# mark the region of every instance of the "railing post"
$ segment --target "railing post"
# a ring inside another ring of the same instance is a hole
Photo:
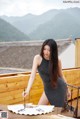
[[[77,118],[78,116],[78,110],[79,98],[79,90],[80,88],[78,86],[77,97],[77,101],[76,108],[75,108],[73,117]]]
[[[79,99],[79,95],[80,87],[73,86],[73,85],[68,84],[66,85],[72,88],[71,91],[71,108],[73,107],[72,104],[72,99],[73,101],[72,97],[73,93],[73,88],[77,89],[77,99],[76,106],[74,110],[72,108],[71,110],[73,111],[73,117],[78,119],[79,118],[80,119],[80,115],[79,117],[78,112]]]

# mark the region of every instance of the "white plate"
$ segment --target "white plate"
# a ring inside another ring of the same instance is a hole
[[[39,115],[49,113],[53,111],[54,110],[54,106],[46,105],[34,105],[30,103],[31,104],[26,104],[26,108],[24,110],[24,105],[23,104],[13,105],[9,105],[7,106],[8,110],[9,110],[17,114],[31,115]]]

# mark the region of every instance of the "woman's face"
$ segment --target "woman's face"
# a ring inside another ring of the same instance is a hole
[[[47,45],[45,45],[43,50],[43,54],[44,58],[49,60],[50,56],[50,47]]]

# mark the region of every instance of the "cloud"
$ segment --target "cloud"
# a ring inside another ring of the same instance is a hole
[[[12,15],[16,15],[14,16],[19,15],[23,15],[30,12],[32,13],[36,13],[36,14],[41,12],[43,10],[44,6],[42,0],[0,0],[0,14]]]
[[[20,5],[19,2],[20,4],[19,0],[0,0],[0,14],[6,14],[7,15],[15,13],[16,9],[19,9],[17,8],[18,4]]]
[[[68,7],[73,6],[71,7],[80,6],[80,4],[69,4],[63,3],[63,0],[0,0],[0,15],[15,16],[21,16],[29,13],[36,14],[42,14],[44,12],[48,11],[50,9],[59,9]]]

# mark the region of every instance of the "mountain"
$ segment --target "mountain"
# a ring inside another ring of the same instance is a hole
[[[71,36],[74,37],[80,37],[79,33],[80,29],[80,8],[74,7],[75,8],[59,9],[61,10],[53,9],[48,11],[40,15],[27,14],[27,15],[20,17],[12,17],[2,16],[1,18],[5,19],[6,20],[22,32],[23,32],[29,36],[32,40],[42,40],[47,38],[64,39]]]
[[[30,40],[30,38],[26,35],[20,31],[18,30],[16,29],[18,28],[16,28],[9,23],[4,20],[0,18],[0,41],[19,41],[26,40]]]
[[[79,34],[80,28],[80,24],[79,19],[80,21],[80,9],[75,10],[73,9],[67,9],[69,10],[64,10],[59,12],[56,16],[49,21],[39,26],[38,27],[36,30],[29,34],[29,36],[33,39],[39,39],[41,40],[49,38],[62,39],[64,39],[71,36],[77,38],[75,37],[80,37],[80,32]]]
[[[1,18],[6,21],[10,23],[11,24],[12,24],[16,21],[17,21],[21,18],[23,17],[15,16],[9,16],[3,15],[1,16],[0,17]]]
[[[27,14],[27,15],[20,17],[10,17],[4,16],[0,17],[2,18],[10,23],[18,29],[27,34],[31,33],[32,31],[33,33],[33,29],[34,30],[40,25],[45,23],[53,18],[59,11],[60,10],[54,10],[56,9],[52,10],[54,9],[50,10],[40,15]]]

